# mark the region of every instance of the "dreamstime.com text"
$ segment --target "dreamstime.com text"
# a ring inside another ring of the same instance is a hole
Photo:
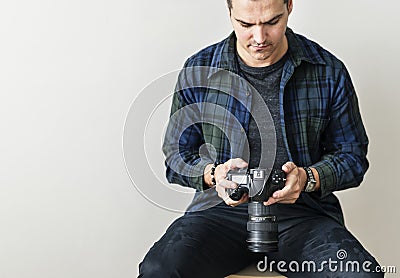
[[[357,273],[361,272],[382,273],[396,273],[396,266],[374,266],[372,262],[368,261],[361,262],[352,260],[347,260],[347,252],[342,249],[337,252],[337,259],[330,258],[327,260],[317,263],[311,260],[302,262],[294,261],[286,262],[288,261],[275,261],[273,260],[269,261],[266,255],[263,260],[262,260],[257,263],[257,267],[258,271],[262,272],[271,271],[275,269],[283,273],[288,272],[301,272],[310,273],[327,272],[325,271],[336,273],[340,272]]]

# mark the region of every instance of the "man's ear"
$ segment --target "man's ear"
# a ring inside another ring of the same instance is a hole
[[[293,8],[293,0],[288,0],[287,5],[288,10],[288,14],[290,14],[292,12]]]

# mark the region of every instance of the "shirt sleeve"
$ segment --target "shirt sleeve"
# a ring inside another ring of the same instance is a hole
[[[184,67],[179,76],[173,97],[169,122],[164,139],[163,146],[163,151],[165,156],[166,174],[167,179],[170,183],[174,183],[193,188],[199,191],[203,191],[203,175],[206,165],[214,163],[212,159],[210,159],[204,144],[199,103],[196,100],[195,94],[198,93],[199,88],[191,87],[186,74],[189,71]]]
[[[330,112],[330,121],[321,139],[322,148],[324,149],[324,154],[319,162],[312,165],[319,173],[321,188],[321,199],[334,191],[341,190],[357,186],[361,183],[370,164],[367,159],[368,139],[361,117],[357,97],[349,74],[345,68],[340,73],[336,87],[332,93]]]

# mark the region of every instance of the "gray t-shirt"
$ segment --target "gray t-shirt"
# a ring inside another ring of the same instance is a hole
[[[273,120],[275,128],[267,126],[267,121],[261,121],[260,125],[264,125],[259,129],[277,133],[276,134],[276,155],[274,163],[274,169],[281,169],[282,165],[288,161],[288,156],[287,151],[284,145],[281,124],[279,102],[280,83],[284,64],[287,59],[288,54],[286,53],[280,60],[272,65],[264,67],[251,67],[247,65],[238,57],[239,66],[241,71],[246,79],[260,94],[269,110]],[[252,116],[249,123],[248,137],[249,143],[249,148],[245,148],[244,157],[250,156],[249,163],[249,168],[254,168],[259,167],[261,150],[261,136],[259,130]],[[262,115],[265,111],[265,105],[258,102],[253,98],[251,112],[254,115]]]

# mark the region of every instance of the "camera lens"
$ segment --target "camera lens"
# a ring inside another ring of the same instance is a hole
[[[277,217],[273,215],[270,206],[265,206],[260,202],[249,202],[248,209],[249,219],[247,223],[248,236],[247,241],[249,250],[256,252],[274,252],[278,251],[278,226]]]

